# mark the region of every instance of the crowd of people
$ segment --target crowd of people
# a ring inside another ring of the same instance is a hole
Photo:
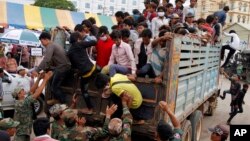
[[[197,0],[190,0],[190,6],[183,7],[185,0],[175,0],[175,7],[169,1],[163,5],[157,0],[145,0],[145,10],[141,13],[137,10],[133,10],[133,15],[126,12],[119,11],[115,13],[117,25],[112,26],[112,32],[104,25],[100,27],[96,26],[94,18],[85,19],[72,30],[65,27],[57,27],[64,30],[71,45],[67,53],[62,46],[52,42],[51,34],[47,32],[42,32],[39,38],[41,42],[42,46],[46,48],[44,57],[40,64],[32,70],[31,77],[38,77],[37,81],[32,81],[25,77],[25,69],[21,66],[17,67],[17,61],[13,57],[12,53],[8,51],[6,67],[1,67],[11,72],[17,72],[24,81],[19,81],[23,84],[16,88],[12,96],[16,99],[14,119],[4,119],[0,121],[0,129],[6,131],[0,131],[0,137],[6,137],[13,136],[16,128],[15,141],[29,141],[33,123],[33,128],[36,137],[33,141],[52,141],[56,140],[67,141],[79,141],[104,139],[115,141],[131,140],[131,130],[132,124],[144,124],[144,119],[141,107],[143,99],[140,91],[133,82],[138,77],[143,77],[152,78],[155,83],[161,83],[163,78],[163,73],[164,63],[174,34],[189,35],[199,36],[205,46],[208,42],[214,44],[221,42],[222,33],[222,29],[225,24],[226,14],[229,10],[227,6],[204,19],[197,17],[196,6]],[[102,90],[101,98],[105,98],[112,97],[113,105],[107,107],[106,112],[106,118],[103,127],[91,127],[85,126],[87,120],[78,113],[82,113],[92,115],[95,104],[91,102],[88,90],[90,80],[94,80],[97,88]],[[80,77],[80,84],[82,96],[86,104],[87,108],[80,109],[76,110],[77,96],[73,96],[71,106],[66,106],[66,95],[61,89],[61,85],[69,71],[73,69],[78,70],[77,72]],[[177,141],[182,139],[183,132],[179,122],[169,108],[166,102],[161,101],[158,106],[168,114],[173,125],[174,129],[162,120],[157,126],[158,140],[166,140]],[[35,100],[41,93],[48,81],[50,81],[51,89],[54,99],[46,101],[50,107],[49,112],[53,119],[52,126],[50,129],[50,121],[46,118],[38,118],[33,122],[32,113],[33,113],[32,106]],[[212,132],[211,141],[222,141],[226,140],[229,132],[226,125],[219,125],[209,130]],[[239,96],[237,102],[232,102],[232,113],[228,123],[237,113],[238,106],[242,110],[242,102],[244,97]],[[225,35],[233,37],[232,44],[237,44],[238,39],[235,31],[231,31]],[[222,48],[230,50],[229,57],[223,66],[227,66],[228,60],[236,49],[229,45]],[[247,88],[244,84],[243,89],[240,93],[246,93]],[[239,93],[230,91],[233,96]]]

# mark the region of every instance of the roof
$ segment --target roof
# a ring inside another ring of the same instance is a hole
[[[232,27],[236,25],[238,25],[248,30],[250,30],[250,24],[239,23],[235,23],[225,28],[224,30],[230,29]]]
[[[48,8],[40,7],[29,5],[25,5],[7,2],[5,1],[0,1],[0,25],[8,26],[12,26],[16,28],[40,29],[47,29],[52,27],[61,26],[66,26],[72,29],[73,29],[76,24],[81,24],[82,20],[87,19],[90,17],[95,17],[97,26],[105,25],[110,29],[116,22],[115,17],[100,15],[89,13],[74,12],[72,11],[63,10]]]

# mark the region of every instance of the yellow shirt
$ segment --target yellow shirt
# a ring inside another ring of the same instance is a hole
[[[112,78],[111,76],[110,84],[112,87],[111,89],[113,93],[120,97],[121,94],[126,91],[126,93],[127,91],[129,95],[130,94],[133,98],[132,104],[130,108],[135,109],[140,107],[142,103],[142,97],[141,93],[138,89],[135,84],[131,83],[122,83],[116,84],[113,86],[111,85],[115,82],[126,81],[130,81],[127,77],[126,75],[119,74],[115,74]]]

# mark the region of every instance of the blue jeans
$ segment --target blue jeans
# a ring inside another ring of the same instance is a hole
[[[149,77],[150,78],[155,78],[156,76],[152,67],[151,64],[147,64],[145,65],[140,69],[137,71],[137,75],[140,77],[145,77],[147,74]]]
[[[128,68],[117,64],[112,64],[111,66],[110,64],[109,73],[110,77],[111,77],[115,75],[117,73],[126,74],[124,75],[129,74],[131,73],[131,69]]]
[[[59,100],[62,103],[66,103],[66,95],[62,92],[61,87],[61,85],[68,72],[68,71],[61,72],[57,70],[55,70],[53,76],[52,80],[51,81],[51,90],[54,95],[55,99]]]

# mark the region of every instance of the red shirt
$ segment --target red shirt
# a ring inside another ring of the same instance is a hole
[[[97,59],[96,62],[98,66],[103,67],[107,65],[109,61],[112,49],[112,47],[114,43],[114,41],[110,38],[109,38],[105,41],[103,41],[99,39],[96,46],[97,55]]]
[[[211,25],[210,25],[207,23],[206,23],[202,25],[202,28],[207,30],[208,33],[211,34],[212,37],[214,34],[214,30]]]

